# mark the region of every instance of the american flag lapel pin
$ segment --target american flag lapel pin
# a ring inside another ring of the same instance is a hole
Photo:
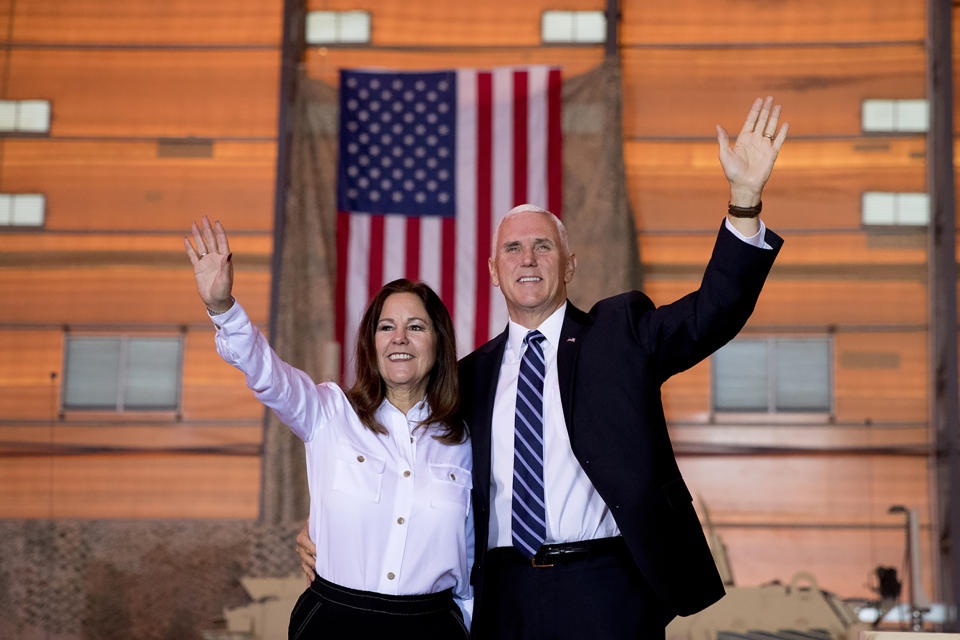
[[[571,342],[572,343],[576,341],[575,337],[570,337],[566,339],[567,342]]]

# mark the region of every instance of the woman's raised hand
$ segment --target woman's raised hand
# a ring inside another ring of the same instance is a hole
[[[203,215],[199,228],[196,223],[192,223],[193,245],[187,236],[184,237],[184,247],[193,267],[199,295],[210,312],[216,314],[226,312],[233,304],[232,292],[233,276],[233,268],[228,241],[224,228],[218,220],[212,227],[207,217]]]

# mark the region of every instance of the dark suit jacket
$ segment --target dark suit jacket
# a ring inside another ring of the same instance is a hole
[[[660,387],[667,378],[696,364],[734,337],[746,323],[783,240],[768,229],[765,240],[774,250],[752,247],[722,227],[699,289],[671,304],[657,308],[644,294],[634,291],[600,301],[586,314],[568,303],[558,347],[557,364],[563,412],[574,454],[613,515],[641,572],[672,614],[689,615],[722,598],[724,590],[672,450],[661,402]],[[489,530],[491,421],[498,376],[507,336],[506,331],[460,361],[462,411],[471,431],[474,460],[473,472],[476,537],[476,558],[472,578],[479,607],[484,587],[482,577]]]

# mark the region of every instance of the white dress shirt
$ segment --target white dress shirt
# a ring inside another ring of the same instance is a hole
[[[314,384],[307,374],[283,362],[270,347],[262,333],[254,327],[238,302],[226,313],[214,316],[217,350],[224,359],[245,373],[248,386],[305,444],[310,501],[309,533],[317,548],[315,571],[324,579],[348,588],[394,595],[430,594],[451,588],[469,626],[472,608],[469,574],[473,561],[473,520],[470,499],[472,461],[469,442],[447,446],[434,439],[437,427],[415,428],[429,413],[425,399],[405,414],[385,400],[376,411],[376,418],[390,433],[380,436],[364,427],[341,389],[335,383]]]
[[[542,343],[546,366],[543,393],[544,478],[546,515],[546,543],[561,543],[616,536],[621,533],[608,507],[598,493],[573,454],[562,408],[557,367],[557,349],[566,308],[565,302],[537,328],[547,339]],[[491,426],[491,473],[490,486],[491,514],[489,526],[488,548],[512,546],[512,498],[515,406],[523,337],[530,330],[510,320],[508,327],[508,335],[498,380]],[[739,239],[756,247],[772,249],[764,240],[765,226],[761,220],[759,232],[746,238],[725,218],[725,227]]]

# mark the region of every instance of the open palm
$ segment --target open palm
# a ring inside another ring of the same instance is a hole
[[[218,220],[213,227],[204,215],[199,228],[196,223],[192,223],[192,233],[194,244],[185,236],[184,241],[186,252],[193,266],[198,292],[205,305],[212,311],[217,312],[227,311],[232,303],[233,266],[226,231]]]
[[[719,152],[719,158],[726,177],[731,186],[732,200],[740,200],[732,203],[741,206],[753,206],[760,198],[761,192],[771,173],[779,151],[786,138],[789,126],[786,122],[777,130],[781,109],[780,105],[773,106],[773,98],[769,96],[765,99],[757,98],[754,102],[734,145],[731,147],[728,134],[721,126],[717,125]]]

